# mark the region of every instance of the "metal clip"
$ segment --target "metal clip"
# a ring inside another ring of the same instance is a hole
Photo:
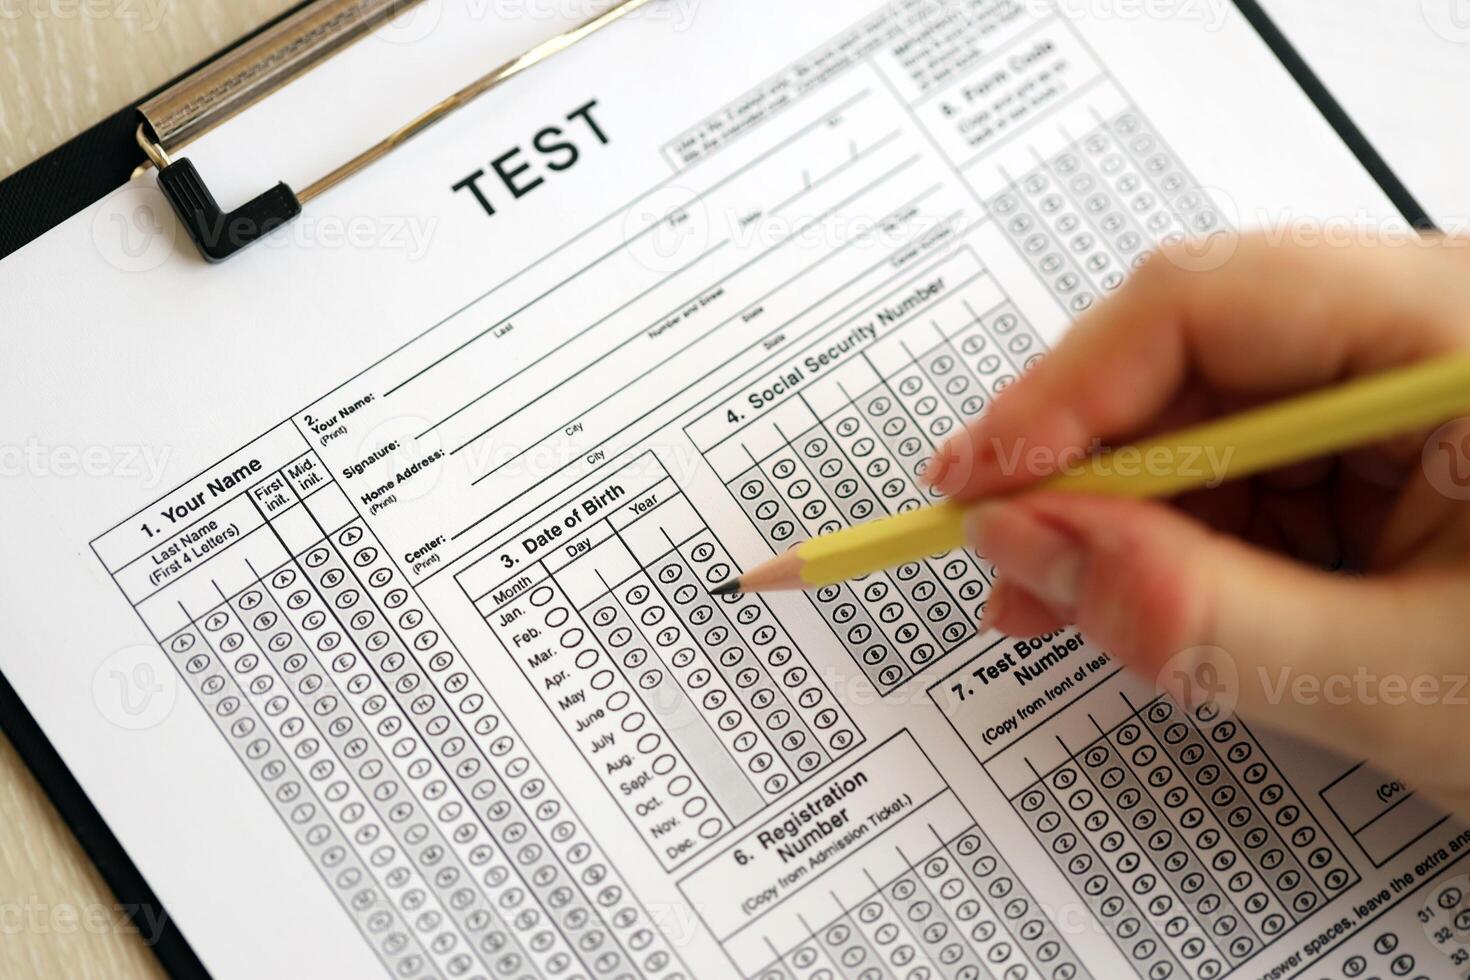
[[[172,159],[160,143],[148,136],[144,125],[140,124],[135,138],[158,170],[158,185],[205,260],[219,262],[299,215],[301,204],[292,190],[284,183],[279,183],[233,211],[223,212],[194,165],[186,158]]]
[[[220,261],[298,215],[304,203],[364,168],[482,94],[652,1],[618,0],[601,13],[502,64],[431,107],[297,193],[282,182],[232,212],[223,212],[188,159],[171,160],[164,144],[176,147],[288,81],[293,75],[356,39],[370,26],[393,17],[421,0],[320,0],[278,26],[259,41],[227,56],[228,64],[207,67],[139,108],[143,121],[137,131],[137,141],[159,173],[159,185],[206,260]],[[189,111],[195,104],[206,107],[198,113]]]

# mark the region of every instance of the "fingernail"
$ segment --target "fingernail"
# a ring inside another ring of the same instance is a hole
[[[1081,541],[1034,517],[1018,506],[1008,503],[986,503],[973,508],[966,516],[967,537],[973,548],[991,562],[1008,578],[1060,612],[1074,612],[1081,596],[1085,557]]]

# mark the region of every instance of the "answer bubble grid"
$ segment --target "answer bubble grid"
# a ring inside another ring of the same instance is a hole
[[[1121,285],[1158,245],[1173,245],[1190,236],[1210,236],[1226,229],[1226,221],[1215,204],[1139,110],[1131,107],[1106,118],[1094,112],[1095,126],[1046,158],[1031,150],[1033,166],[1017,175],[1001,170],[1004,188],[988,197],[986,205],[997,224],[1068,313],[1075,318]]]
[[[434,976],[435,966],[418,935],[408,926],[405,913],[385,897],[384,886],[368,870],[368,863],[349,841],[340,824],[324,806],[317,787],[309,784],[281,738],[275,735],[252,704],[226,662],[221,639],[211,643],[191,618],[190,626],[162,639],[161,644],[198,700],[330,888],[390,976],[405,978]],[[214,618],[221,627],[230,621],[228,617]],[[241,650],[232,640],[230,654]]]
[[[819,980],[836,976],[873,977],[941,977],[965,980],[998,977],[1049,980],[1089,980],[1090,975],[1056,926],[978,826],[972,824],[946,840],[931,828],[937,847],[915,858],[903,858],[903,871],[880,882],[867,873],[871,891],[855,900],[837,901],[841,914],[817,924],[806,923],[806,940],[781,951],[769,945],[771,963],[748,975],[756,980]]]
[[[350,560],[338,555],[343,567],[349,568],[384,620],[388,609],[397,611],[398,621],[379,633],[363,628],[365,643],[385,642],[387,649],[406,655],[420,667],[416,678],[403,684],[405,696],[414,691],[408,710],[431,716],[424,729],[442,759],[460,759],[452,770],[465,783],[475,779],[493,820],[503,820],[504,844],[512,845],[512,863],[528,892],[529,909],[543,908],[594,975],[613,975],[630,970],[658,974],[672,969],[676,961],[658,946],[662,941],[615,870],[567,806],[532,755],[520,745],[481,683],[450,645],[411,589],[384,557],[360,519],[336,535],[337,546],[352,550]],[[416,627],[408,630],[398,625],[409,614]],[[458,712],[442,710],[453,701]],[[481,777],[481,764],[493,778]],[[459,718],[475,718],[472,726]]]
[[[578,533],[527,564],[514,557],[515,545],[489,554],[457,576],[476,608],[662,866],[672,871],[862,742],[861,734],[760,596],[712,597],[709,590],[733,574],[733,561],[678,486],[650,454],[610,478],[587,498],[616,500],[588,522],[570,518]],[[480,568],[501,570],[472,589]]]
[[[1180,976],[1209,980],[1228,975],[1288,929],[1303,922],[1360,879],[1246,727],[1207,704],[1187,713],[1162,694],[1136,705],[1123,694],[1128,712],[1106,730],[1093,721],[1098,737],[1076,749],[1057,738],[1064,760],[1042,772],[1030,766],[1033,779],[1009,800],[1057,865],[1078,883],[1079,892],[1141,975],[1157,980]]]
[[[114,568],[132,576],[119,583],[329,885],[387,970],[396,977],[594,976],[682,978],[688,974],[644,909],[489,697],[484,688],[312,450],[302,453],[301,434],[288,423],[258,440],[264,455],[277,457],[279,469],[249,464],[252,481],[220,483],[214,510],[197,518],[194,526],[218,532],[207,548],[186,549],[194,533]],[[158,570],[144,581],[131,571],[138,564]]]
[[[936,501],[940,495],[921,480],[937,448],[972,418],[985,412],[994,398],[1045,355],[1045,342],[998,285],[984,275],[946,287],[950,291],[926,312],[889,322],[888,332],[817,381],[820,392],[801,387],[763,407],[761,414],[747,421],[734,405],[707,415],[686,428],[724,482],[729,494],[777,554],[808,538],[869,519],[902,512]],[[963,549],[809,592],[809,601],[879,695],[885,695],[974,638],[995,571],[980,556]],[[713,439],[719,418],[739,418],[738,428]]]
[[[450,841],[470,839],[472,818],[462,803],[444,800],[444,783],[427,752],[407,750],[402,715],[386,707],[380,678],[370,678],[345,650],[331,660],[333,671],[344,677],[350,696],[313,657],[306,638],[315,638],[317,650],[325,655],[340,649],[318,595],[301,588],[296,568],[281,567],[260,584],[239,594],[230,601],[262,649],[267,650],[282,679],[289,676],[304,709],[317,720],[343,766],[363,787],[346,806],[375,812],[380,822],[375,826],[358,817],[352,821],[374,829],[373,837],[359,831],[355,838],[361,846],[373,845],[382,827],[392,827],[392,838],[379,843],[373,852],[373,863],[393,862],[389,878],[415,884],[405,895],[405,907],[416,911],[421,929],[443,915],[456,922],[470,947],[492,957],[495,972],[513,973],[532,959],[482,890],[473,885],[479,854],[465,854]],[[450,976],[462,975],[468,965],[463,952],[445,967]],[[397,740],[387,752],[365,723],[370,718],[375,719],[377,737]],[[293,619],[284,613],[281,602],[293,607],[299,618]],[[394,853],[393,840],[400,842],[402,856]],[[329,759],[322,766],[336,768]]]

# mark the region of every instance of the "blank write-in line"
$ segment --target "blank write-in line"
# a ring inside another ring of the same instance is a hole
[[[780,250],[783,246],[798,239],[813,226],[890,179],[920,159],[916,154],[885,173],[827,211],[813,219],[774,245],[753,257],[717,282],[700,290],[695,297],[743,273],[756,263]],[[628,380],[617,394],[668,364],[671,359],[735,320],[733,316],[718,324],[651,368]],[[472,481],[472,486],[513,462],[560,431],[564,425],[559,425],[489,471]],[[457,453],[495,430],[503,422],[495,422],[453,450],[451,454]],[[599,361],[643,336],[648,329],[660,322],[661,318],[644,327],[602,357]],[[532,399],[515,411],[518,412],[551,394],[562,385],[563,381]],[[613,396],[609,395],[577,414],[581,416],[599,407]],[[850,242],[827,255],[834,255],[848,247]],[[674,308],[686,307],[691,299]],[[742,310],[749,309],[751,304],[747,304]]]
[[[578,278],[597,265],[628,247],[659,226],[660,222],[653,222],[645,229],[589,262],[509,314],[474,335],[384,392],[382,397],[388,397],[491,332],[525,310]],[[599,220],[520,271],[464,305],[420,334],[416,340],[461,314],[507,284],[621,214],[655,191],[671,183],[686,171],[681,171],[641,192],[638,197]],[[828,111],[730,173],[690,200],[692,205],[767,159],[869,95],[871,90],[865,89]]]
[[[730,242],[725,240],[702,253],[684,266],[672,272],[507,376],[420,433],[416,438],[423,437],[551,357],[557,354],[639,300],[656,291],[703,259]],[[894,131],[864,151],[857,157],[846,161],[800,192],[777,205],[770,213],[775,214],[838,175],[863,158],[879,150],[899,135],[899,131]]]
[[[782,331],[821,305],[871,274],[881,266],[891,261],[892,257],[910,246],[923,234],[903,243],[896,249],[825,296],[819,298],[772,330],[733,355],[726,363],[734,360],[763,345],[771,336]],[[450,536],[450,541],[455,541],[480,525],[492,519],[515,502],[515,497],[490,509]],[[858,304],[889,287],[892,282],[901,276],[895,275],[850,301],[830,317],[824,323],[841,317]],[[934,184],[889,213],[896,214],[914,206],[938,190],[941,185]],[[706,380],[718,371],[717,367],[692,380],[680,390],[671,394],[664,404],[677,398]],[[611,434],[608,438],[615,438],[630,428],[639,424],[663,404],[650,409]],[[785,355],[784,350],[772,353],[749,370],[756,371],[771,360]],[[613,462],[618,456],[613,456],[582,476],[589,476]],[[771,291],[770,295],[809,272],[809,268]],[[812,269],[839,253],[840,249],[829,254],[814,264]],[[472,481],[472,485],[486,477],[482,476]],[[754,302],[760,303],[765,297],[761,297]],[[432,572],[426,578],[431,577],[438,572]]]

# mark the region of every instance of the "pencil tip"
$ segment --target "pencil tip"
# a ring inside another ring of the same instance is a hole
[[[741,592],[741,584],[739,578],[732,578],[717,586],[710,591],[711,595],[719,596],[735,594]]]

